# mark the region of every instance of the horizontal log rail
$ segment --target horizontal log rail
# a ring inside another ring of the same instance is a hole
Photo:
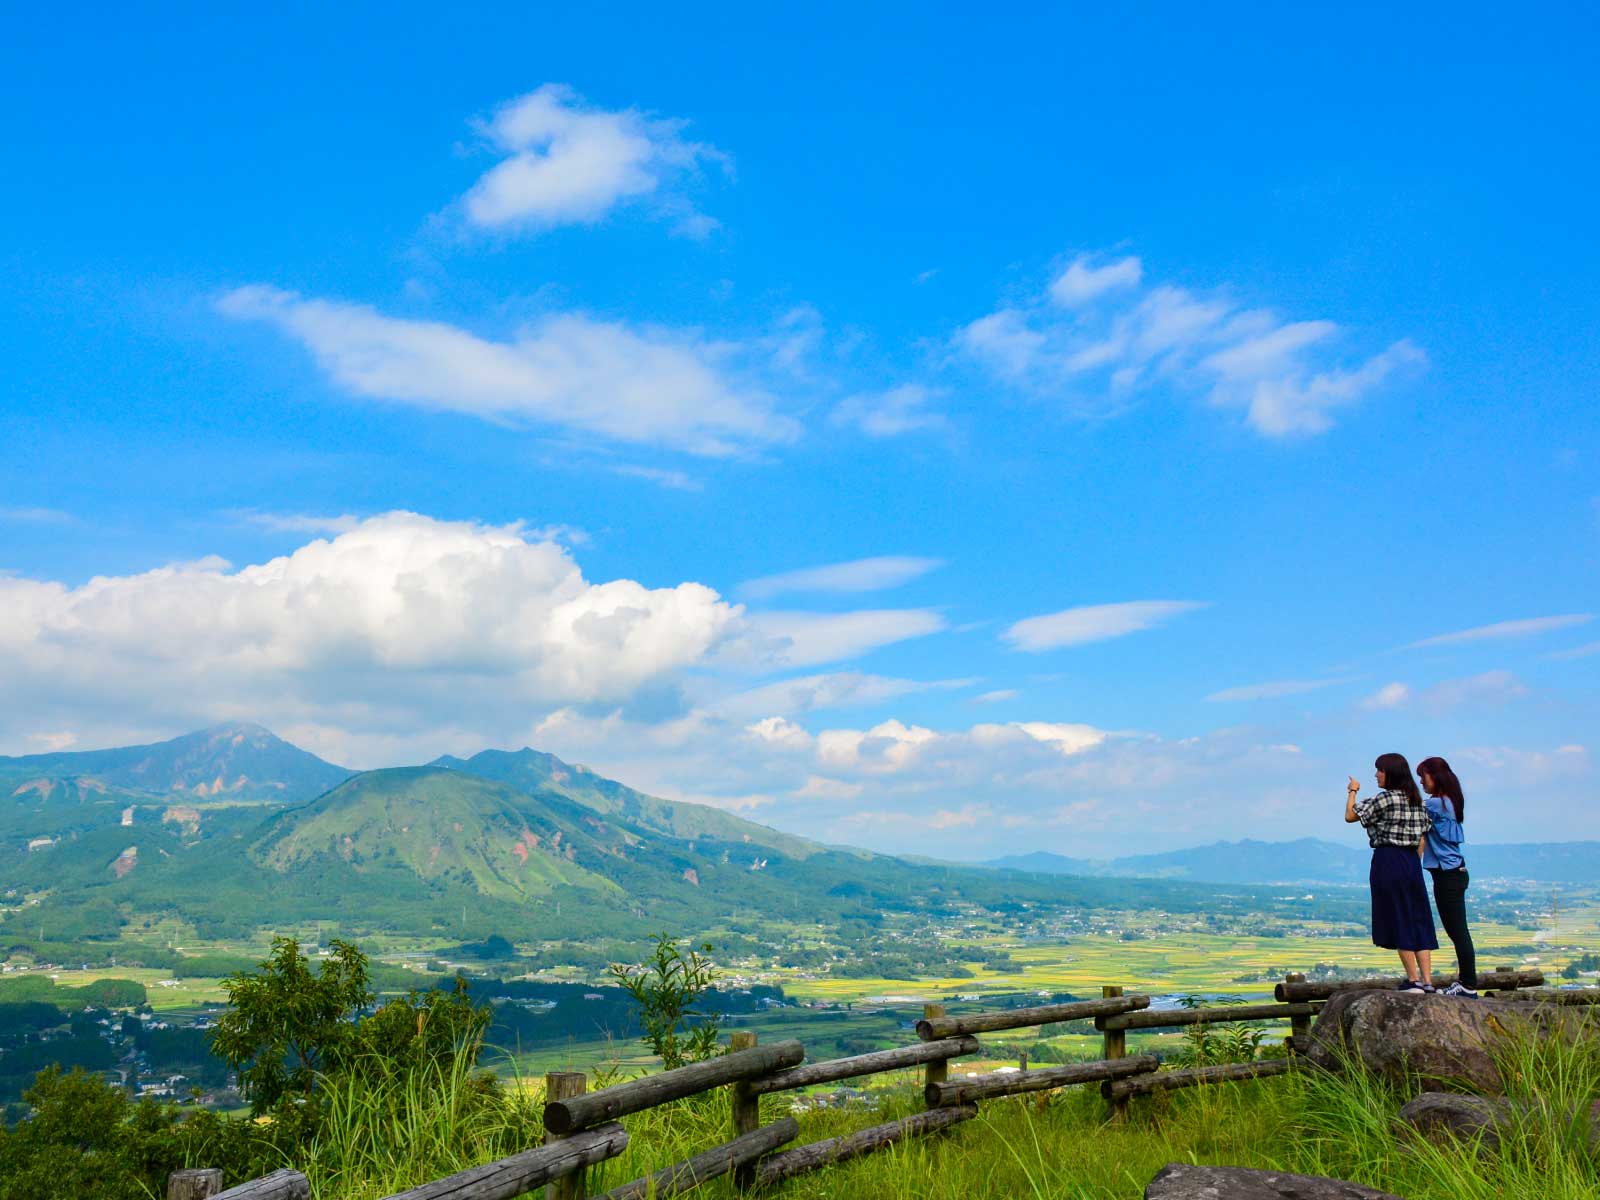
[[[804,1057],[803,1046],[796,1039],[739,1051],[581,1095],[547,1102],[544,1108],[544,1123],[548,1132],[563,1135],[708,1090],[721,1085],[758,1078],[800,1064]]]
[[[1202,1025],[1213,1025],[1233,1022],[1296,1018],[1315,1015],[1322,1004],[1306,1002],[1297,1004],[1275,1004],[1235,1005],[1167,1010],[1149,1010],[1096,1018],[1095,1025],[1098,1030],[1137,1030]]]
[[[628,1146],[629,1136],[620,1124],[610,1123],[571,1135],[558,1141],[455,1174],[390,1196],[386,1200],[509,1200],[585,1167],[597,1164],[623,1152]]]
[[[1585,987],[1583,988],[1541,988],[1519,989],[1516,997],[1517,1001],[1530,1001],[1540,1003],[1551,1003],[1561,1005],[1600,1005],[1600,988]]]
[[[1102,1095],[1109,1100],[1192,1086],[1247,1080],[1284,1074],[1295,1068],[1295,1059],[1279,1058],[1168,1071],[1158,1071],[1127,1079],[1109,1080],[1102,1085]]]
[[[971,1103],[930,1110],[845,1135],[808,1144],[764,1158],[755,1167],[755,1180],[759,1185],[767,1186],[810,1170],[845,1161],[888,1147],[908,1137],[928,1134],[975,1117],[979,1109]]]
[[[1399,988],[1406,980],[1401,976],[1386,976],[1343,981],[1297,982],[1287,981],[1277,984],[1274,990],[1275,999],[1280,1002],[1303,1002],[1327,999],[1339,992],[1355,990],[1377,990]],[[1496,970],[1478,975],[1478,990],[1514,990],[1540,987],[1546,982],[1543,974],[1537,971]],[[1443,988],[1457,981],[1456,975],[1434,975],[1436,986]]]
[[[793,1117],[786,1117],[687,1160],[619,1186],[603,1194],[598,1200],[643,1200],[670,1196],[692,1189],[709,1180],[732,1173],[798,1136],[799,1126]]]
[[[982,1047],[972,1036],[960,1036],[804,1065],[751,1081],[746,1087],[750,1095],[757,1096],[889,1071],[978,1053]]]
[[[1127,995],[1099,999],[1033,1007],[1000,1010],[966,1015],[925,1018],[916,1022],[916,1032],[922,1040],[929,1041],[963,1035],[1034,1026],[1118,1014],[1148,1007],[1151,998],[1147,995]]]
[[[931,1109],[996,1097],[1048,1090],[1078,1084],[1115,1079],[1158,1070],[1159,1060],[1153,1055],[1138,1055],[1124,1058],[1078,1063],[1033,1070],[995,1072],[942,1082],[930,1082],[925,1089],[926,1102]]]
[[[280,1169],[267,1175],[215,1194],[212,1200],[308,1200],[310,1193],[309,1180],[303,1173],[289,1169]]]

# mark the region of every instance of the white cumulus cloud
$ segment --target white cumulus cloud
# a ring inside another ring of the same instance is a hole
[[[0,678],[0,730],[88,725],[182,728],[238,715],[288,729],[325,724],[347,730],[435,734],[457,722],[486,733],[525,726],[535,714],[565,705],[623,705],[675,685],[680,675],[749,633],[739,610],[699,583],[652,589],[627,579],[591,583],[561,544],[531,540],[521,528],[438,521],[407,512],[369,518],[331,540],[316,540],[285,556],[235,570],[215,558],[124,576],[99,576],[80,586],[0,577]]]
[[[479,178],[460,202],[467,223],[485,230],[524,230],[597,222],[624,204],[641,201],[674,222],[677,232],[703,237],[717,223],[694,208],[681,186],[707,163],[727,166],[727,157],[709,145],[683,139],[684,121],[651,118],[635,110],[605,110],[586,104],[572,88],[558,84],[547,84],[502,106],[480,129],[487,140],[504,158]]]

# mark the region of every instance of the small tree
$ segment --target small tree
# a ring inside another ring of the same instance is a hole
[[[610,965],[610,973],[638,1004],[644,1042],[659,1056],[667,1070],[719,1055],[720,1015],[700,1013],[694,1005],[715,984],[716,972],[710,960],[702,955],[711,953],[713,947],[707,942],[697,950],[690,946],[686,955],[669,934],[658,934],[652,960],[638,966]]]
[[[231,1010],[220,1018],[212,1036],[212,1050],[238,1072],[241,1089],[257,1114],[273,1109],[287,1098],[309,1099],[317,1076],[339,1061],[355,1037],[354,1019],[372,1004],[366,958],[354,944],[336,939],[331,943],[333,954],[314,974],[296,939],[274,938],[271,953],[256,972],[240,972],[223,980]]]

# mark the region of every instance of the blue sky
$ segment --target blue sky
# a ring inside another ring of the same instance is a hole
[[[168,736],[213,720],[250,717],[333,759],[364,767],[531,742],[667,796],[705,800],[827,840],[960,857],[1036,848],[1091,855],[1176,847],[1220,837],[1350,836],[1337,819],[1344,778],[1387,750],[1451,758],[1475,799],[1473,834],[1501,841],[1600,836],[1595,737],[1600,636],[1600,477],[1596,19],[1586,10],[1342,10],[1337,18],[1247,10],[1028,13],[818,6],[794,15],[609,8],[603,18],[509,7],[463,16],[407,6],[279,9],[270,25],[203,7],[24,15],[0,52],[8,162],[0,298],[0,754]]]

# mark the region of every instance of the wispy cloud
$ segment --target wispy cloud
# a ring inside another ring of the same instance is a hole
[[[75,523],[73,515],[63,510],[45,507],[20,507],[0,506],[0,522],[16,524],[31,524],[58,525]]]
[[[1586,658],[1600,653],[1600,641],[1595,641],[1552,653],[1545,656],[1547,659],[1560,661]]]
[[[239,510],[230,514],[239,521],[274,533],[309,534],[342,534],[355,529],[362,519],[352,514],[322,515],[298,513],[278,513],[253,510]]]
[[[627,203],[644,203],[655,215],[672,221],[675,232],[702,238],[718,224],[695,208],[682,186],[708,163],[726,169],[730,160],[712,146],[683,139],[684,121],[653,118],[632,109],[609,111],[586,104],[572,88],[558,84],[549,84],[505,104],[479,128],[488,143],[505,157],[474,183],[459,205],[468,225],[491,231],[530,231],[568,224],[593,224]]]
[[[1504,621],[1426,638],[1409,644],[1405,649],[1412,649],[1489,640],[1515,639],[1535,636],[1588,623],[1593,619],[1593,614],[1581,613]]]
[[[1154,627],[1183,614],[1205,606],[1202,602],[1182,601],[1135,601],[1101,605],[1083,606],[1020,620],[1005,630],[1001,636],[1016,649],[1032,652],[1113,639]]]
[[[1016,699],[1021,695],[1017,689],[997,689],[974,696],[972,702],[976,704],[994,704]]]
[[[1336,679],[1272,681],[1221,690],[1204,697],[1209,702],[1244,702],[1279,698],[1308,693],[1350,682],[1344,678]]]
[[[1412,690],[1408,685],[1395,680],[1383,686],[1362,701],[1362,707],[1373,710],[1388,710],[1402,707],[1411,700]]]
[[[1401,682],[1389,683],[1365,699],[1361,705],[1370,710],[1390,710],[1414,707],[1437,713],[1460,708],[1478,708],[1497,707],[1528,695],[1528,689],[1508,671],[1496,670],[1468,677],[1447,680],[1418,691]]]
[[[907,583],[943,565],[943,560],[937,558],[906,556],[879,556],[800,569],[750,580],[739,585],[738,592],[751,600],[763,600],[782,594],[801,593],[859,593],[890,589]]]
[[[948,423],[945,415],[929,407],[943,393],[919,384],[906,384],[882,392],[862,393],[848,397],[836,407],[830,417],[831,425],[852,427],[871,437],[884,438],[944,428]]]
[[[620,465],[610,468],[611,472],[621,476],[641,479],[672,490],[698,492],[703,490],[703,484],[697,479],[678,469],[653,467],[640,465]]]
[[[1032,394],[1073,403],[1090,414],[1115,411],[1145,389],[1164,383],[1206,395],[1214,405],[1242,410],[1254,430],[1271,437],[1320,433],[1331,427],[1334,411],[1360,401],[1387,381],[1426,364],[1424,352],[1404,338],[1364,358],[1339,362],[1330,350],[1342,330],[1330,319],[1288,322],[1268,310],[1246,308],[1223,292],[1203,294],[1173,285],[1145,285],[1142,261],[1131,256],[1103,263],[1085,255],[1068,264],[1042,294],[988,314],[956,332],[954,347],[1003,381]]]
[[[772,659],[794,667],[853,659],[882,646],[939,632],[948,625],[941,613],[928,609],[872,610],[840,613],[770,612],[751,614],[750,624],[773,643]]]
[[[552,314],[522,329],[509,341],[493,341],[446,323],[390,317],[364,305],[304,298],[266,285],[237,288],[220,299],[219,310],[234,318],[266,322],[306,347],[334,384],[350,394],[435,410],[458,412],[505,424],[550,426],[628,443],[660,445],[702,455],[729,455],[747,448],[790,440],[799,434],[799,424],[774,412],[771,398],[758,388],[740,385],[727,376],[724,361],[736,348],[703,342],[698,336],[599,321],[575,314]]]

